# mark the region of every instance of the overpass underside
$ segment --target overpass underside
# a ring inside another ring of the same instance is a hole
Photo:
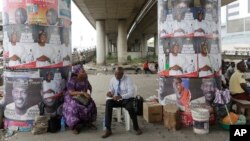
[[[154,37],[154,46],[153,51],[158,55],[157,39],[158,35],[157,30],[157,0],[73,0],[81,11],[96,30],[97,35],[96,52],[96,58],[97,64],[105,64],[106,57],[109,55],[113,55],[117,57],[120,64],[127,62],[127,56],[134,58],[147,57],[149,50],[147,44],[148,39]],[[224,5],[228,4],[236,0],[222,0],[220,4]],[[194,0],[194,5],[200,5],[200,0]]]

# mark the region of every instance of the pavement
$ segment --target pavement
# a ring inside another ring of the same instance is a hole
[[[67,129],[63,132],[53,133],[48,133],[40,135],[34,135],[29,132],[19,132],[7,139],[13,141],[85,141],[89,140],[94,141],[102,141],[106,140],[111,141],[151,141],[155,140],[160,141],[219,141],[228,141],[229,137],[229,131],[225,131],[217,125],[209,126],[209,134],[203,135],[198,135],[194,133],[192,127],[184,128],[184,127],[174,132],[167,130],[163,125],[163,123],[148,123],[144,120],[142,116],[138,116],[139,125],[143,131],[142,135],[137,136],[134,131],[126,131],[124,123],[112,122],[112,127],[113,135],[103,140],[100,136],[104,133],[103,128],[103,121],[105,105],[105,96],[108,89],[109,81],[113,75],[109,73],[89,73],[89,80],[93,88],[93,92],[92,96],[95,101],[97,105],[98,111],[97,121],[94,123],[98,129],[96,130],[84,128],[78,135],[73,134],[71,130]],[[134,74],[129,74],[132,78],[137,86],[138,94],[145,98],[153,95],[157,95],[156,89],[158,88],[157,74],[149,74],[151,75],[141,74],[136,75]]]

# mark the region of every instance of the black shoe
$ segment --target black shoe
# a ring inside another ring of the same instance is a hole
[[[106,130],[104,135],[102,135],[102,138],[106,138],[112,135],[112,131],[108,130]]]
[[[136,134],[135,132],[136,135],[141,135],[142,133],[141,129],[139,129],[135,130]]]

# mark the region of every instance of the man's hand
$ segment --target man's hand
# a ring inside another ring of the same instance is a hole
[[[108,92],[107,95],[107,97],[113,97],[114,95],[110,92]]]
[[[120,96],[113,96],[113,100],[118,101],[122,99],[122,97]]]
[[[211,67],[207,65],[205,65],[205,66],[199,69],[199,71],[208,71],[208,70],[212,71]]]

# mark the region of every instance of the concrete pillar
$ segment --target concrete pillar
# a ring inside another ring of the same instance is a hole
[[[154,45],[155,49],[155,53],[157,56],[159,52],[158,47],[158,35],[156,34],[154,34]]]
[[[18,129],[18,131],[27,131],[31,130],[33,125],[31,121],[34,121],[36,117],[40,115],[39,107],[37,105],[44,101],[44,113],[55,113],[60,106],[53,103],[58,103],[61,98],[58,94],[63,93],[68,75],[71,70],[71,64],[79,61],[79,60],[73,60],[71,50],[71,24],[66,24],[64,21],[62,25],[58,25],[59,21],[66,19],[70,23],[71,19],[70,15],[71,11],[70,5],[71,1],[43,1],[32,1],[20,0],[10,1],[4,0],[2,5],[3,19],[4,26],[12,28],[3,28],[4,54],[5,59],[3,65],[4,77],[2,80],[4,81],[3,88],[3,97],[1,100],[1,114],[9,120],[5,120],[5,128],[9,128]],[[27,5],[31,8],[36,5],[36,12],[28,10]],[[41,18],[32,15],[35,13]],[[59,13],[63,13],[59,18]],[[36,36],[36,40],[32,38]]]
[[[96,62],[97,64],[102,65],[105,63],[105,21],[103,20],[99,20],[97,21],[96,22],[96,42],[97,40],[96,47]]]
[[[108,53],[111,53],[112,51],[112,40],[109,40],[108,43]]]
[[[118,33],[117,46],[117,50],[118,62],[119,64],[124,63],[126,62],[127,48],[127,32],[126,21],[124,20],[119,20],[118,23]]]
[[[147,55],[148,50],[147,45],[147,39],[145,35],[143,33],[141,40],[141,47],[142,57],[146,57]]]
[[[105,37],[105,56],[107,57],[108,56],[109,48],[109,40],[107,34]]]

